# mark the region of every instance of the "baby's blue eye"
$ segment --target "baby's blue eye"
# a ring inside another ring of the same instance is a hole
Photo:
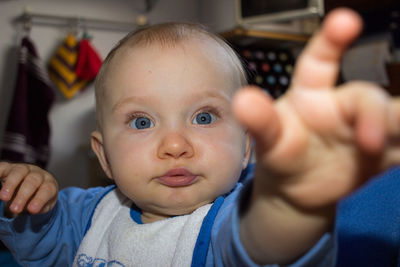
[[[216,116],[214,114],[207,112],[203,112],[198,114],[197,114],[193,120],[193,123],[196,124],[210,124],[212,123],[216,120]]]
[[[154,127],[154,124],[149,118],[145,117],[137,117],[132,120],[129,125],[131,128],[138,129],[145,129]]]

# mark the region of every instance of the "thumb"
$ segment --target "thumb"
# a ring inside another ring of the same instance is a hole
[[[271,149],[281,134],[281,125],[276,111],[274,105],[273,99],[270,97],[263,91],[259,88],[254,86],[247,86],[237,92],[233,98],[232,105],[233,113],[240,123],[246,128],[257,144],[257,148],[264,150],[259,152],[264,152]]]

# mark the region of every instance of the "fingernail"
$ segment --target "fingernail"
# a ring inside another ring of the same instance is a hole
[[[37,202],[31,202],[29,205],[29,209],[35,212],[36,211],[37,211],[39,207]]]
[[[0,192],[0,197],[2,198],[6,198],[6,199],[8,198],[10,194],[10,190],[5,188],[3,188]]]
[[[11,210],[15,212],[18,212],[20,207],[18,204],[11,204],[10,207]]]

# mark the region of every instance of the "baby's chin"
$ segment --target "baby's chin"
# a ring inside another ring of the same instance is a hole
[[[199,203],[187,205],[183,205],[183,203],[180,203],[176,205],[171,205],[167,207],[162,207],[158,206],[158,207],[141,208],[142,212],[142,221],[145,223],[152,222],[173,217],[176,216],[180,216],[190,214],[199,208],[203,206],[212,202],[213,201],[204,201]],[[144,211],[146,210],[150,210],[148,212]]]

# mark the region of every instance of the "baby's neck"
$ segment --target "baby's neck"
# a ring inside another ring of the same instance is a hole
[[[150,223],[151,223],[165,219],[170,217],[171,216],[160,215],[151,213],[143,212],[141,215],[141,219],[143,224]]]

